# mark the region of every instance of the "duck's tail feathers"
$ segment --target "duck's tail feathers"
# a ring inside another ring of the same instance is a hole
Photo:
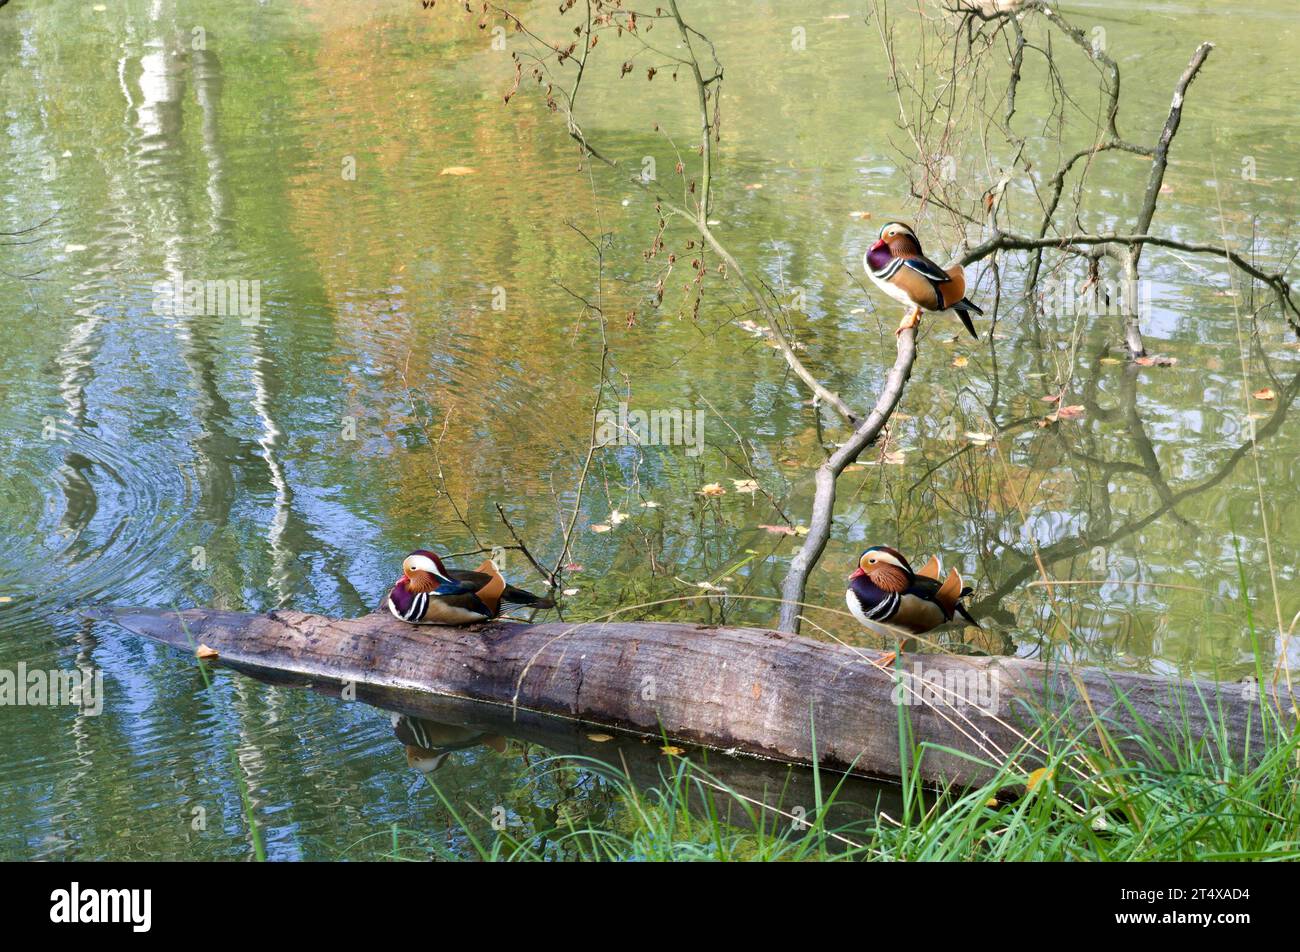
[[[507,586],[501,600],[536,609],[547,609],[555,607],[553,595],[539,596],[513,586]]]
[[[936,555],[932,555],[928,562],[916,574],[921,577],[927,577],[938,581],[941,577],[942,572],[940,561]]]
[[[971,316],[971,312],[982,315],[983,312],[975,305],[966,298],[963,298],[954,305],[953,309],[957,314],[972,337],[978,339],[978,334],[974,326]]]
[[[955,610],[972,625],[978,628],[982,628],[978,621],[970,614],[959,600],[955,606]],[[973,590],[967,587],[962,594],[963,598]]]

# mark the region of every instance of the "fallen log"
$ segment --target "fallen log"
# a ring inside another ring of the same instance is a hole
[[[1141,733],[1170,750],[1179,738],[1206,738],[1240,758],[1259,746],[1262,719],[1278,699],[1242,684],[1174,679],[1094,669],[1065,669],[1022,658],[905,655],[903,673],[874,664],[879,653],[762,629],[630,622],[524,624],[507,621],[465,628],[415,627],[380,612],[355,619],[336,619],[289,610],[260,615],[197,609],[182,612],[123,608],[94,613],[129,630],[191,653],[204,644],[217,652],[221,663],[270,679],[290,676],[310,683],[475,701],[518,717],[521,712],[793,764],[810,765],[876,778],[897,779],[907,768],[932,785],[973,785],[988,780],[1010,761],[1023,773],[1042,763],[1030,737],[1045,713],[1064,731],[1095,731],[1098,721],[1106,724],[1119,748],[1132,758],[1147,759],[1133,735]],[[900,704],[905,710],[912,743],[926,747],[918,763],[900,753]],[[1295,700],[1281,697],[1281,709],[1290,711]]]
[[[610,732],[573,720],[506,706],[412,690],[359,685],[347,701],[364,703],[394,715],[395,748],[409,744],[398,723],[418,721],[426,738],[471,738],[479,742],[452,747],[493,747],[484,738],[506,738],[545,749],[549,755],[602,763],[643,792],[662,787],[677,765],[665,752],[662,739],[623,730]],[[830,829],[869,819],[882,809],[896,816],[904,807],[898,785],[853,775],[836,778],[834,798],[819,792],[813,773],[800,765],[756,757],[727,755],[688,747],[675,749],[700,769],[691,770],[686,803],[700,817],[718,817],[733,827],[752,828],[756,820],[769,826],[784,817],[796,825],[815,810],[819,797],[824,806],[824,821]],[[341,699],[340,684],[236,666],[241,673],[281,688],[305,689]],[[424,758],[423,765],[411,761],[412,747],[406,746],[408,765],[425,772],[440,749],[413,751]],[[716,796],[725,790],[751,806],[762,806],[752,814],[728,796]]]

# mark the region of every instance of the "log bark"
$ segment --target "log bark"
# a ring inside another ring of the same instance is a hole
[[[1094,731],[1094,716],[1104,720],[1122,751],[1150,761],[1126,736],[1141,731],[1157,738],[1215,738],[1237,757],[1249,756],[1249,743],[1258,748],[1264,709],[1279,700],[1234,683],[1181,680],[1103,670],[1054,668],[1023,658],[905,655],[905,675],[872,664],[879,654],[769,630],[674,623],[494,624],[465,628],[415,627],[380,613],[344,620],[286,610],[263,615],[206,610],[115,609],[97,614],[139,634],[192,653],[200,643],[218,651],[221,663],[262,676],[289,676],[318,685],[354,685],[361,689],[476,701],[514,716],[541,714],[595,727],[807,766],[817,759],[824,768],[890,780],[914,770],[930,785],[973,785],[988,780],[1008,761],[1025,773],[1042,762],[1023,740],[1036,722],[1031,711],[1047,711],[1066,730]],[[903,700],[913,742],[928,747],[918,762],[900,755],[898,702]],[[925,688],[913,671],[919,663],[926,681],[942,680],[941,700],[920,703]],[[1281,709],[1290,711],[1295,699],[1281,698]]]

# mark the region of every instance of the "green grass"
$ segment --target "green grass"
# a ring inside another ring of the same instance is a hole
[[[683,756],[667,756],[657,784],[642,790],[622,771],[588,758],[555,757],[535,765],[536,782],[599,783],[616,805],[596,821],[580,816],[544,824],[515,821],[496,831],[482,817],[458,808],[430,784],[462,834],[458,851],[416,832],[392,830],[391,859],[475,857],[486,861],[586,860],[635,861],[965,860],[974,861],[1041,860],[1247,860],[1300,858],[1300,735],[1285,732],[1264,706],[1250,764],[1228,757],[1222,732],[1158,739],[1145,727],[1122,738],[1098,719],[1072,735],[1041,722],[1034,742],[1045,769],[1029,790],[1022,769],[1006,767],[978,789],[936,791],[921,784],[916,766],[931,750],[914,745],[897,812],[878,810],[867,819],[837,825],[832,821],[843,787],[841,775],[818,771],[810,813],[798,818],[775,797],[772,804],[757,803],[723,784],[703,765]],[[906,744],[912,732],[901,721],[900,734]]]

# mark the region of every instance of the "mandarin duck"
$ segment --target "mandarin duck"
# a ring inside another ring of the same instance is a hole
[[[974,590],[964,585],[955,569],[940,583],[941,569],[938,558],[933,556],[919,572],[914,572],[905,558],[898,550],[887,546],[874,546],[862,552],[857,567],[850,577],[846,597],[849,610],[868,630],[895,635],[901,632],[917,636],[950,621],[957,612],[975,626],[980,626],[960,602]],[[896,650],[883,656],[880,663],[890,664],[898,654]]]
[[[385,599],[384,605],[396,618],[416,624],[462,625],[486,621],[498,616],[503,601],[539,609],[555,607],[553,598],[537,596],[507,584],[491,559],[487,560],[475,571],[447,570],[439,556],[428,550],[415,550],[403,561],[403,573]]]
[[[881,228],[877,239],[863,256],[864,266],[872,281],[885,293],[910,308],[896,331],[918,327],[922,310],[935,311],[954,310],[973,338],[978,338],[970,313],[983,314],[982,310],[965,297],[965,278],[961,265],[954,265],[946,271],[925,256],[916,235],[908,225],[891,221]]]

